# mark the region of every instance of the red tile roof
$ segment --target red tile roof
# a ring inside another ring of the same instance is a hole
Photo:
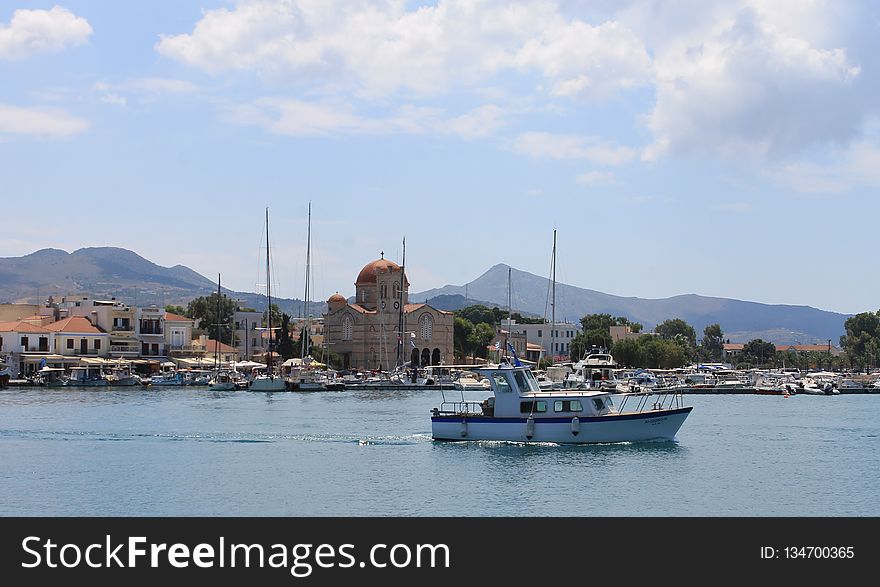
[[[215,352],[218,344],[219,344],[219,352],[224,353],[232,353],[237,352],[237,349],[223,343],[219,343],[212,339],[207,339],[205,344],[205,348],[207,353],[211,353]]]
[[[47,328],[39,326],[20,320],[16,321],[8,322],[0,322],[0,331],[5,332],[39,333],[47,333],[51,332]]]
[[[192,321],[192,319],[169,312],[166,312],[165,317],[166,322],[169,321]]]
[[[45,328],[51,331],[58,332],[67,332],[93,334],[100,334],[104,333],[103,331],[92,324],[87,318],[79,316],[75,316],[45,325]]]

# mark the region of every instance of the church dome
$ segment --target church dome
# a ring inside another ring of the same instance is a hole
[[[400,270],[400,266],[392,261],[383,258],[373,261],[364,266],[360,272],[355,283],[356,286],[367,285],[371,285],[376,283],[376,277],[377,273],[386,273]]]
[[[347,299],[338,292],[334,293],[336,294],[331,295],[327,302],[329,304],[339,303],[343,304],[347,303]]]

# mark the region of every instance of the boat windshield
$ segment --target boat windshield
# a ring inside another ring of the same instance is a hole
[[[536,392],[540,391],[540,387],[533,373],[529,370],[515,370],[513,373],[517,385],[522,392]]]

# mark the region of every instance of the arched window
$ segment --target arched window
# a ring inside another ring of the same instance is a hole
[[[421,357],[421,366],[428,366],[430,363],[430,353],[429,349],[425,348],[422,352]]]
[[[393,299],[398,299],[399,297],[399,287],[397,283],[395,282],[392,287]]]
[[[439,365],[441,362],[441,353],[439,348],[435,348],[433,351],[432,355],[431,364],[434,365]]]
[[[410,361],[413,366],[415,366],[419,364],[419,357],[420,355],[419,350],[414,348],[411,353],[411,356]]]
[[[380,291],[380,298],[383,299],[387,298],[387,284],[383,283],[381,286]]]
[[[342,339],[347,341],[352,340],[353,336],[353,320],[350,315],[346,314],[343,318],[342,323]]]
[[[419,325],[420,337],[424,340],[431,340],[433,331],[433,317],[429,314],[425,313],[420,317],[419,321]]]

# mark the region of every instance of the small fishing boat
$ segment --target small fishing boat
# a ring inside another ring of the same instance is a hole
[[[440,407],[432,410],[432,437],[436,440],[453,441],[476,440],[586,444],[593,443],[608,443],[673,439],[692,409],[683,405],[683,397],[679,391],[650,390],[626,396],[619,407],[615,407],[610,393],[600,390],[557,389],[542,391],[530,368],[519,365],[501,364],[473,369],[489,379],[492,395],[482,402],[469,401],[464,398],[447,401],[445,393]],[[636,404],[631,410],[624,409],[629,400]]]

